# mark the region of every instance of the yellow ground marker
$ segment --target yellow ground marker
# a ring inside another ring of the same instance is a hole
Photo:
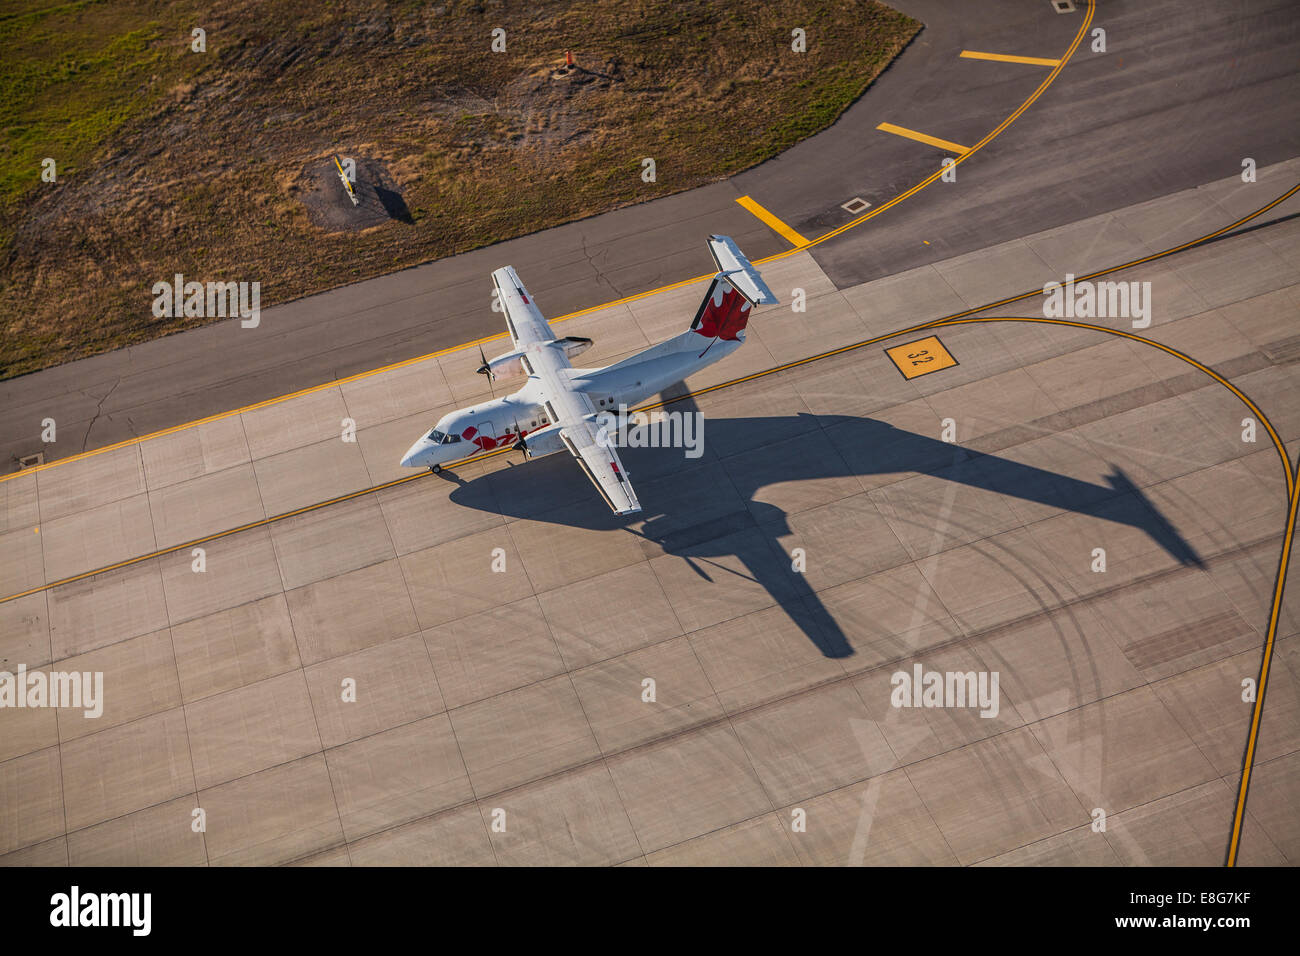
[[[790,227],[750,197],[746,195],[738,198],[737,203],[774,230],[794,246],[799,247],[807,245],[808,240]]]
[[[964,50],[958,55],[963,58],[1034,65],[1055,67],[1062,61],[1058,59],[1034,57],[989,53]]]
[[[351,197],[355,197],[355,193],[354,188],[337,155],[334,155],[333,158],[339,175],[342,180],[346,190]]]
[[[889,348],[884,351],[898,368],[905,378],[909,379],[958,365],[957,361],[935,335],[921,340]]]
[[[969,153],[970,148],[945,140],[888,123],[882,123],[875,127],[879,130],[904,137],[962,155]]]

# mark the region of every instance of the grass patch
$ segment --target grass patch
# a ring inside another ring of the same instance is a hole
[[[150,313],[152,283],[182,271],[188,278],[262,282],[262,307],[720,179],[761,162],[832,123],[918,31],[921,25],[873,0],[542,0],[525,5],[492,0],[427,3],[368,0],[83,1],[49,5],[0,0],[0,310],[0,379],[203,323],[201,319],[157,320]],[[391,174],[411,215],[361,232],[331,233],[312,223],[303,200],[315,186],[303,172],[334,151],[381,163]],[[586,70],[577,80],[550,77],[568,49]],[[58,162],[58,185],[39,181],[45,156]],[[207,52],[190,51],[192,28],[206,30]],[[656,159],[657,182],[640,180],[643,157]],[[507,52],[491,52],[492,29],[506,29]],[[795,26],[807,31],[807,53],[790,50]]]

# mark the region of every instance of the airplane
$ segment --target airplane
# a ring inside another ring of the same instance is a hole
[[[557,338],[511,266],[500,267],[492,276],[514,349],[489,361],[485,358],[477,371],[492,380],[526,374],[526,383],[514,393],[447,414],[405,452],[400,464],[440,473],[445,466],[487,451],[508,446],[532,458],[568,451],[617,516],[637,513],[642,509],[620,460],[601,423],[619,407],[631,407],[679,383],[692,374],[728,356],[743,344],[752,307],[780,303],[731,237],[713,235],[707,240],[717,271],[687,331],[608,367],[594,369],[574,368],[571,359],[590,348],[593,340],[572,336]]]

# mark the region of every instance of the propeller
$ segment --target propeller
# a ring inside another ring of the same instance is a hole
[[[489,387],[490,393],[494,398],[494,390],[491,383],[494,379],[490,366],[486,358],[481,343],[478,347],[480,355],[481,363],[480,367],[475,371],[479,374],[482,374],[486,376],[489,382]]]
[[[524,455],[525,459],[529,458],[527,444],[522,430],[519,425],[517,417],[514,420],[515,432],[519,437],[511,446],[512,450],[516,450],[521,451]]]

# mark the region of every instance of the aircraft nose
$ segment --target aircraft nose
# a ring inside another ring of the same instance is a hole
[[[425,449],[424,439],[421,439],[411,446],[407,451],[401,460],[400,464],[405,467],[418,467],[421,463],[420,459]]]

